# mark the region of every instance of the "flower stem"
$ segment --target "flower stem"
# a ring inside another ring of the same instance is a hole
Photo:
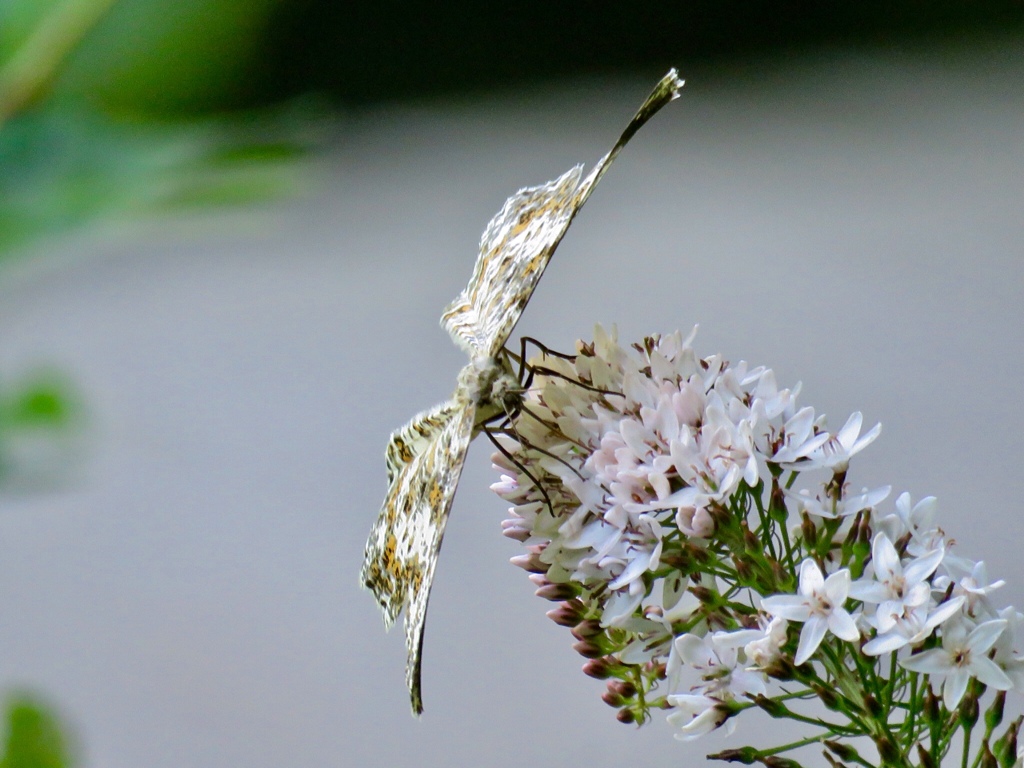
[[[64,59],[117,0],[67,0],[51,10],[0,69],[0,128],[12,116],[38,96],[39,92],[52,80]]]

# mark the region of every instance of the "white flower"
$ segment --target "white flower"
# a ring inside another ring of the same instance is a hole
[[[767,694],[764,674],[758,671],[745,669],[739,663],[738,649],[762,634],[757,630],[740,630],[732,632],[717,632],[707,638],[688,633],[676,638],[672,649],[682,663],[699,673],[703,682],[692,689],[717,700],[729,701],[739,697]]]
[[[886,625],[892,627],[887,631],[881,632],[861,648],[866,655],[875,656],[895,651],[907,645],[917,645],[927,638],[935,628],[943,624],[959,613],[964,601],[964,597],[955,597],[941,604],[932,611],[930,603],[913,607],[905,605],[902,614],[888,614]]]
[[[941,679],[943,700],[947,710],[953,711],[960,702],[972,677],[991,687],[1001,690],[1007,690],[1012,687],[1012,682],[1003,670],[986,655],[1008,623],[1004,618],[983,622],[969,631],[964,621],[951,622],[943,628],[941,648],[930,649],[900,661],[901,665],[911,671],[928,674],[933,687]]]
[[[676,738],[684,741],[693,740],[720,727],[728,719],[729,712],[718,700],[698,694],[678,694],[667,696],[667,702],[676,709],[665,718],[669,724],[679,728],[680,733],[676,734]]]
[[[908,547],[908,554],[917,555],[929,550],[937,548],[937,539],[944,544],[944,536],[934,523],[934,519],[937,511],[937,499],[933,496],[924,497],[911,507],[911,498],[909,493],[905,492],[896,500],[896,513],[904,525],[900,535],[907,532],[912,533],[912,539]]]
[[[847,496],[837,501],[834,497],[827,493],[812,497],[809,491],[805,489],[799,492],[789,490],[785,491],[786,495],[795,500],[800,510],[815,516],[825,518],[838,518],[854,515],[863,510],[875,507],[888,496],[891,491],[891,486],[884,486],[873,490],[864,489],[858,496]]]
[[[874,441],[880,433],[882,425],[876,424],[866,435],[860,436],[863,416],[859,411],[851,415],[846,423],[836,434],[831,436],[819,447],[807,456],[807,464],[802,466],[807,467],[828,468],[838,474],[847,470],[850,459]]]
[[[863,578],[850,585],[850,596],[861,601],[878,605],[873,624],[883,633],[892,629],[896,623],[896,618],[927,604],[931,601],[931,586],[927,580],[937,568],[945,552],[939,549],[912,560],[904,567],[894,546],[884,533],[878,533],[873,540],[871,566],[876,578]]]
[[[1006,581],[1000,580],[989,583],[984,561],[974,563],[960,559],[946,558],[942,563],[949,576],[938,576],[934,581],[934,585],[937,590],[946,590],[950,584],[954,584],[953,595],[963,595],[966,601],[965,613],[977,619],[980,613],[983,618],[995,617],[997,613],[988,598],[991,593],[1005,585]]]
[[[788,419],[783,428],[783,443],[770,459],[774,463],[786,465],[792,465],[804,459],[819,448],[829,440],[829,434],[825,432],[818,433],[814,431],[815,423],[814,409],[806,406]]]
[[[744,652],[748,660],[759,668],[764,668],[781,657],[781,649],[787,639],[788,622],[780,617],[774,617],[769,621],[759,616],[759,621],[762,625],[762,630],[759,637],[748,642],[744,647]]]
[[[1012,682],[1015,690],[1024,692],[1024,661],[1015,650],[1015,643],[1018,632],[1024,618],[1014,607],[1010,606],[999,612],[999,618],[1007,621],[1006,628],[995,643],[993,661],[1000,666]]]
[[[777,595],[763,599],[763,607],[769,614],[793,621],[804,623],[794,663],[800,665],[807,661],[817,649],[828,630],[841,639],[851,642],[857,640],[860,634],[852,617],[843,607],[849,592],[851,577],[848,569],[839,570],[825,579],[815,560],[807,559],[800,564],[799,595]]]

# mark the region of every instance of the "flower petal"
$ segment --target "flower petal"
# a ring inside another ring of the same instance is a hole
[[[837,608],[830,613],[827,622],[828,629],[839,638],[849,642],[854,642],[860,638],[860,633],[851,615],[845,609]]]
[[[801,632],[797,652],[793,663],[799,666],[804,663],[812,656],[819,646],[827,631],[828,627],[827,620],[820,616],[813,616],[805,622]]]

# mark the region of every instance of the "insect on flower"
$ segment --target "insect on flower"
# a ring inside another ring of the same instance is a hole
[[[658,83],[614,145],[585,178],[580,164],[556,179],[538,187],[524,188],[508,200],[484,231],[474,272],[466,289],[445,309],[440,322],[471,360],[461,371],[452,399],[418,415],[391,435],[385,454],[389,485],[384,504],[368,538],[360,578],[380,604],[386,628],[390,628],[403,608],[407,609],[405,621],[407,654],[406,680],[414,714],[422,713],[420,674],[424,625],[429,593],[449,511],[471,440],[486,424],[516,411],[520,407],[522,386],[506,355],[500,354],[555,250],[575,216],[613,160],[641,126],[663,106],[678,97],[683,82],[673,69]]]

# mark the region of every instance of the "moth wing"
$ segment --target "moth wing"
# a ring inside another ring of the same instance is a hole
[[[385,626],[390,629],[405,604],[409,589],[407,554],[411,547],[409,540],[422,535],[414,519],[415,509],[412,493],[414,476],[421,469],[423,453],[435,442],[439,440],[457,414],[458,404],[452,399],[416,416],[406,425],[391,434],[385,455],[388,477],[388,491],[377,519],[372,528],[366,543],[360,578],[363,585],[373,593],[382,610]]]
[[[458,405],[454,399],[440,404],[429,410],[419,413],[407,424],[391,433],[385,452],[385,459],[389,490],[394,484],[394,480],[416,455],[421,454],[443,428]]]
[[[582,173],[582,166],[576,166],[554,180],[539,186],[522,189],[509,199],[489,223],[481,239],[479,255],[469,285],[444,311],[440,322],[456,342],[472,357],[492,357],[503,346],[534,290],[556,246],[572,218],[573,203]]]
[[[440,322],[456,343],[472,357],[494,357],[510,336],[554,252],[572,221],[610,165],[639,128],[663,106],[678,97],[683,82],[673,69],[659,82],[629,123],[613,147],[581,182],[582,166],[577,166],[544,185],[522,189],[509,199],[487,226],[480,243],[480,252],[469,285],[444,311]]]
[[[414,713],[419,714],[423,709],[421,691],[421,663],[425,622],[430,591],[448,517],[473,433],[476,408],[468,404],[456,413],[436,440],[423,453],[422,469],[415,473],[412,494],[415,499],[415,518],[423,521],[419,529],[423,533],[410,541],[410,562],[416,564],[405,622],[407,655],[406,680]]]
[[[414,712],[421,713],[420,675],[423,634],[428,598],[448,516],[473,432],[475,406],[464,397],[457,397],[416,417],[405,427],[393,433],[386,455],[391,483],[381,511],[367,542],[361,576],[362,583],[373,593],[381,607],[386,626],[391,627],[403,607],[408,607],[405,621],[407,656],[406,678]]]

